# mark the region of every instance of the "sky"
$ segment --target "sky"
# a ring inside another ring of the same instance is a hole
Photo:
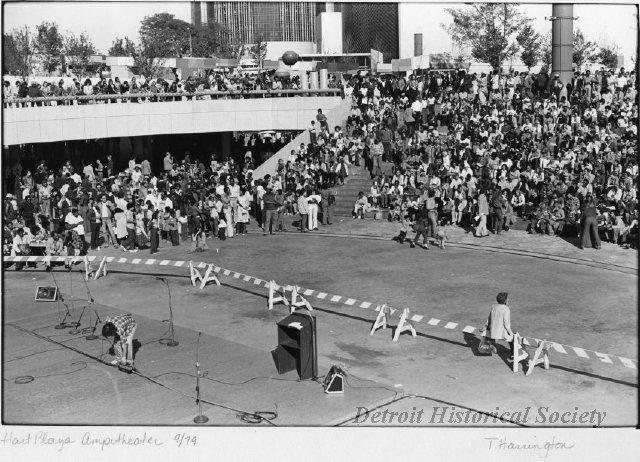
[[[32,28],[44,21],[56,22],[62,31],[71,31],[77,34],[87,31],[99,52],[106,53],[114,38],[128,36],[136,40],[141,20],[146,16],[162,12],[168,12],[185,21],[190,21],[190,2],[150,2],[142,1],[120,2],[61,2],[26,2],[4,3],[3,22],[5,32],[26,25]],[[617,44],[626,60],[636,55],[637,33],[637,10],[634,4],[575,4],[574,15],[580,18],[574,22],[574,27],[582,30],[587,39],[603,44]],[[458,3],[433,3],[403,2],[400,7],[400,57],[410,57],[413,53],[414,33],[423,33],[423,49],[425,54],[451,51],[451,40],[440,24],[449,22],[450,18],[445,8],[462,6]],[[545,20],[544,16],[551,16],[552,4],[521,4],[521,12],[534,19],[533,25],[542,35],[550,29],[550,22]]]

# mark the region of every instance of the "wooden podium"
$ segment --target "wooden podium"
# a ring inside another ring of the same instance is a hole
[[[296,370],[301,380],[313,379],[317,376],[317,372],[315,318],[310,315],[295,312],[277,323],[278,339],[278,347],[272,353],[279,375],[292,370]]]

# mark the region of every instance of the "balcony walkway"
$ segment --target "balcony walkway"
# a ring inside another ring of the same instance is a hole
[[[273,130],[304,130],[320,108],[326,113],[339,106],[342,101],[340,90],[297,90],[237,92],[184,94],[132,95],[103,95],[72,97],[3,100],[3,126],[5,146],[20,144],[103,138],[173,134]]]

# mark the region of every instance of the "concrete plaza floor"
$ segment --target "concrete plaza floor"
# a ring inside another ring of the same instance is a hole
[[[135,361],[139,370],[154,376],[174,371],[193,374],[197,331],[204,333],[200,362],[210,378],[234,384],[254,378],[251,382],[231,386],[208,381],[202,397],[226,407],[204,405],[213,425],[243,425],[234,411],[278,411],[275,425],[552,425],[591,426],[635,425],[637,421],[637,369],[552,352],[550,370],[538,368],[529,376],[511,371],[505,346],[493,357],[477,357],[476,337],[420,323],[416,339],[404,334],[397,343],[391,342],[391,329],[368,334],[377,312],[311,299],[317,314],[320,376],[334,364],[344,364],[348,373],[345,395],[326,395],[315,382],[297,382],[294,373],[278,376],[269,353],[277,344],[275,323],[287,315],[286,307],[279,305],[269,312],[266,306],[267,289],[221,276],[222,286],[211,285],[201,290],[190,285],[188,268],[110,265],[108,277],[87,283],[103,320],[109,312],[132,312],[141,323],[137,336],[143,344]],[[219,266],[283,284],[293,284],[380,304],[411,308],[412,313],[473,326],[482,326],[498,291],[509,291],[513,328],[522,334],[637,360],[637,252],[603,245],[603,250],[581,250],[564,240],[515,232],[478,240],[454,228],[447,249],[409,249],[390,240],[397,232],[397,224],[345,219],[308,235],[292,232],[265,237],[254,225],[250,234],[221,242],[212,239],[206,252],[188,255],[187,246],[163,247],[155,258],[212,262]],[[51,276],[39,269],[16,272],[11,269],[4,272],[3,337],[4,417],[26,422],[53,421],[67,423],[189,424],[196,409],[193,403],[193,378],[178,374],[162,376],[164,387],[134,375],[130,376],[29,333],[39,327],[38,333],[84,349],[89,342],[50,328],[59,320],[55,304],[32,303],[36,285],[51,285]],[[170,348],[156,342],[167,330],[167,288],[154,277],[160,275],[170,276],[178,348]],[[75,296],[87,293],[79,274],[55,273],[62,292],[69,293],[71,279]],[[502,421],[449,420],[451,413],[468,411],[472,417],[509,413]],[[592,416],[581,421],[551,422],[553,412]],[[366,409],[386,414],[385,420],[353,419]],[[16,376],[45,376],[25,385],[12,384]],[[421,412],[421,420],[398,422],[400,415]],[[111,248],[94,255],[133,256]],[[103,347],[95,342],[91,354],[102,355]],[[39,404],[31,407],[24,404],[30,398]],[[283,383],[269,378],[291,379]]]

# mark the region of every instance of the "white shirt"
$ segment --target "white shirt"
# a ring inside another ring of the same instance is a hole
[[[84,229],[83,221],[82,217],[78,215],[76,218],[70,211],[65,218],[65,223],[73,225],[78,225],[73,228],[73,230],[75,230],[78,234],[78,235],[82,236],[85,234]]]

